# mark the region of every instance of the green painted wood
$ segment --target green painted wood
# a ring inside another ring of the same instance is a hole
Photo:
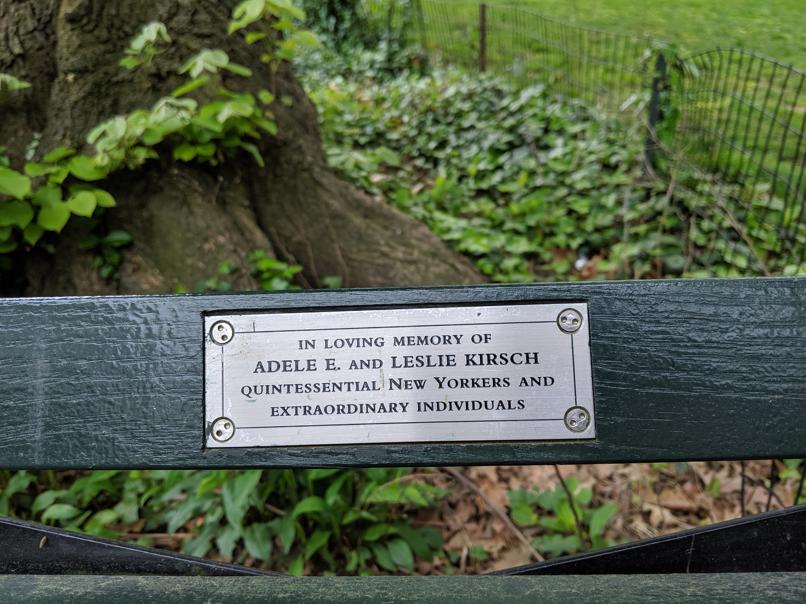
[[[806,278],[777,278],[733,280],[609,282],[412,289],[398,289],[194,296],[99,297],[0,300],[0,468],[297,467],[326,466],[507,464],[806,457]],[[530,302],[581,301],[589,302],[597,432],[596,441],[371,445],[204,450],[202,446],[202,315],[206,312],[244,310],[305,310]]]
[[[202,578],[196,577],[0,576],[0,590],[4,602],[29,602],[61,604],[76,601],[89,603],[208,602],[246,604],[254,602],[287,604],[338,602],[359,604],[433,602],[464,604],[510,602],[573,603],[619,602],[623,603],[642,602],[668,603],[691,602],[714,603],[801,602],[806,601],[806,573],[749,573],[741,574],[707,575],[703,574],[509,577],[341,577],[319,578],[261,577]]]

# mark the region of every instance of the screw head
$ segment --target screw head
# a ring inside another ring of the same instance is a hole
[[[575,309],[569,308],[560,312],[557,318],[557,324],[561,331],[568,333],[575,333],[581,328],[583,320],[581,313]]]
[[[217,321],[211,326],[209,334],[212,341],[217,344],[222,346],[228,344],[233,338],[235,334],[233,326],[228,321]]]
[[[564,417],[564,423],[569,430],[573,432],[582,432],[586,430],[590,424],[590,413],[582,407],[576,406],[568,409]]]
[[[222,417],[217,419],[212,423],[211,430],[211,435],[213,439],[219,442],[225,442],[231,439],[235,432],[235,424],[228,418]]]

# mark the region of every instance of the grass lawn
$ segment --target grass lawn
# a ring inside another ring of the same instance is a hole
[[[802,0],[733,0],[729,2],[714,0],[524,0],[517,2],[502,0],[487,0],[488,4],[506,4],[532,8],[548,16],[609,30],[650,35],[679,45],[689,51],[704,50],[715,47],[737,47],[755,51],[803,69],[806,68],[806,2]]]

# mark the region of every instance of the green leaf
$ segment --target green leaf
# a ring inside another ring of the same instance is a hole
[[[30,223],[34,216],[34,212],[31,206],[27,201],[16,200],[6,201],[7,202],[0,201],[0,227],[16,226],[20,228],[24,228]]]
[[[218,69],[225,68],[229,63],[229,56],[223,50],[217,49],[203,49],[183,65],[179,70],[180,74],[188,72],[192,78],[197,78],[204,72],[217,73]]]
[[[96,202],[99,207],[107,208],[114,207],[117,205],[115,200],[113,196],[105,190],[99,189],[94,189],[92,192],[96,198]]]
[[[88,134],[86,139],[89,144],[95,144],[98,149],[102,148],[108,150],[114,147],[126,133],[127,125],[126,117],[120,116],[116,116],[97,125]]]
[[[216,523],[209,522],[204,525],[199,534],[195,537],[186,541],[183,547],[183,552],[188,555],[199,557],[203,557],[208,553],[211,548],[211,544],[214,534],[221,527]]]
[[[246,27],[262,18],[263,13],[265,6],[265,0],[245,0],[239,4],[233,9],[232,18],[228,25],[228,33],[231,34]]]
[[[557,520],[564,531],[570,532],[574,530],[576,526],[576,522],[573,511],[571,508],[567,498],[558,501],[555,511]]]
[[[171,39],[166,26],[162,22],[154,21],[143,26],[138,34],[131,40],[129,49],[135,52],[139,52],[150,45],[160,42],[165,43],[171,43]]]
[[[390,166],[395,167],[399,167],[401,164],[401,159],[400,154],[387,147],[382,146],[376,149],[375,152],[376,156],[384,163]]]
[[[235,548],[240,535],[240,528],[229,524],[217,533],[216,544],[217,548],[223,557],[228,560],[231,560]]]
[[[265,89],[261,89],[258,93],[258,98],[263,104],[268,105],[274,102],[275,96],[269,91]]]
[[[608,522],[618,509],[618,505],[613,503],[609,503],[597,509],[592,513],[589,526],[590,527],[589,531],[592,536],[598,536],[602,535]]]
[[[341,469],[337,468],[313,468],[315,469],[306,470],[305,474],[307,478],[313,481],[319,480],[330,477],[342,471]]]
[[[302,555],[298,555],[290,564],[288,570],[289,575],[298,577],[303,575],[304,569],[304,559]]]
[[[344,526],[360,520],[366,520],[370,522],[377,522],[378,518],[374,515],[364,510],[359,510],[354,508],[347,511],[341,519],[341,524]]]
[[[31,474],[24,470],[22,471],[17,471],[8,481],[0,494],[0,515],[8,515],[10,510],[10,498],[16,494],[25,491],[34,479]]]
[[[253,144],[249,143],[241,143],[239,146],[248,152],[249,152],[257,164],[262,168],[265,164],[263,158],[257,146]]]
[[[252,31],[246,33],[244,38],[246,43],[250,45],[267,38],[268,34],[264,32]]]
[[[32,199],[34,205],[46,206],[58,203],[62,201],[62,191],[61,187],[53,184],[48,184],[37,189],[34,193]]]
[[[331,531],[326,531],[319,529],[317,529],[308,540],[305,547],[304,554],[305,561],[306,560],[310,559],[318,550],[326,545],[331,535]]]
[[[83,531],[93,535],[110,536],[111,531],[105,528],[109,525],[116,522],[120,519],[120,515],[115,509],[106,509],[96,513],[89,518],[83,527]]]
[[[273,136],[277,134],[279,130],[275,121],[261,117],[257,116],[252,116],[254,123],[262,129]]]
[[[193,160],[196,156],[197,152],[197,146],[187,143],[182,143],[173,149],[173,158],[180,161],[185,161],[185,162]]]
[[[81,510],[69,504],[64,504],[58,503],[52,505],[46,509],[42,515],[41,520],[43,522],[54,520],[58,520],[63,521],[72,519],[81,514]]]
[[[17,78],[9,74],[0,73],[0,92],[7,91],[17,91],[30,88],[31,84],[26,81]]]
[[[211,143],[204,143],[206,144],[197,145],[196,148],[197,157],[201,159],[208,159],[212,157],[216,152],[216,148],[215,144]]]
[[[291,516],[296,519],[300,515],[323,511],[326,507],[324,502],[321,497],[315,496],[310,496],[297,503],[293,509]]]
[[[176,97],[180,97],[206,85],[210,80],[209,76],[203,76],[192,80],[172,91],[171,96]]]
[[[107,176],[107,172],[104,168],[97,166],[95,162],[91,157],[80,155],[74,157],[69,161],[68,168],[71,174],[82,180],[89,181],[101,180]]]
[[[80,216],[91,217],[94,212],[97,205],[97,199],[94,193],[87,191],[81,191],[70,198],[66,202],[72,213]]]
[[[232,117],[250,117],[255,112],[255,108],[246,103],[237,100],[233,100],[225,103],[215,118],[222,124]]]
[[[21,199],[29,195],[31,191],[31,183],[30,178],[12,169],[0,166],[0,193],[5,194],[18,199]]]
[[[175,532],[197,514],[200,503],[196,498],[189,497],[180,504],[169,511],[168,516],[169,520],[167,528],[167,532],[171,533]]]
[[[387,545],[392,562],[398,566],[409,570],[413,570],[414,562],[411,549],[406,541],[400,538],[397,538],[390,541]]]
[[[251,77],[252,73],[251,69],[239,64],[231,62],[221,67],[237,75],[245,77]]]
[[[304,46],[314,48],[322,45],[319,39],[313,32],[306,30],[301,30],[294,33],[292,37],[295,43]]]
[[[69,174],[69,169],[65,166],[61,166],[49,174],[48,179],[48,183],[60,184],[66,179]]]
[[[376,524],[369,527],[364,533],[362,537],[364,541],[375,541],[391,532],[392,528],[389,524]]]
[[[482,545],[475,545],[470,548],[469,553],[470,557],[476,560],[481,561],[486,561],[489,557],[486,551]]]
[[[249,555],[256,559],[264,561],[269,561],[271,557],[272,547],[272,535],[269,523],[255,523],[245,528],[243,532],[244,545]]]
[[[133,69],[137,67],[141,64],[141,61],[133,57],[129,56],[125,56],[119,61],[118,65],[125,68],[129,70]]]
[[[569,535],[567,536],[555,533],[537,537],[532,542],[538,551],[556,556],[566,553],[572,553],[578,551],[581,545],[578,535]]]
[[[262,474],[261,470],[250,470],[234,476],[226,481],[222,492],[222,500],[226,518],[230,524],[241,529],[244,516],[246,512],[248,500],[256,488]]]
[[[123,247],[130,244],[133,239],[129,233],[123,230],[111,230],[103,239],[103,243],[112,247],[117,248]]]
[[[408,544],[416,556],[425,559],[432,559],[436,549],[442,548],[442,538],[438,530],[435,534],[439,537],[437,547],[432,548],[426,536],[429,534],[427,530],[422,534],[421,529],[417,529],[405,524],[398,524],[395,528],[400,535]]]
[[[279,17],[287,17],[304,21],[305,19],[305,12],[294,4],[293,0],[266,0],[266,4],[269,12]]]
[[[45,232],[43,228],[39,225],[35,223],[31,223],[23,230],[23,238],[28,244],[32,246],[36,244]]]
[[[374,555],[375,560],[381,568],[391,572],[397,571],[397,565],[393,562],[388,549],[385,544],[373,544],[371,548]]]
[[[574,500],[578,509],[581,506],[587,506],[591,502],[593,493],[591,487],[586,487],[579,490],[579,492],[574,494]]]
[[[48,174],[59,168],[52,166],[44,164],[33,162],[27,162],[24,167],[24,171],[26,175],[32,178]]]
[[[70,492],[75,493],[79,496],[79,506],[84,507],[98,494],[102,492],[110,492],[115,491],[112,480],[120,472],[116,470],[99,470],[90,473],[75,480],[69,488]]]
[[[294,520],[290,515],[286,515],[279,521],[278,533],[284,556],[289,553],[294,542],[295,534]]]
[[[76,151],[72,149],[62,146],[61,146],[54,149],[48,153],[43,157],[43,161],[49,163],[55,163],[61,160],[71,156],[75,155]]]
[[[72,495],[66,490],[48,490],[39,494],[34,501],[30,510],[35,514],[49,507],[59,499],[65,497],[72,498]]]
[[[423,491],[421,485],[413,484],[404,485],[403,492],[405,499],[416,505],[424,507],[428,506],[429,503],[427,498],[423,495]]]
[[[66,203],[60,202],[44,206],[40,210],[37,220],[38,224],[44,229],[50,231],[60,232],[69,220],[71,213],[70,209]]]

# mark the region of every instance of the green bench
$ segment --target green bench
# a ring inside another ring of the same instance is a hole
[[[446,466],[795,458],[806,457],[806,278],[764,279],[651,281],[181,296],[92,297],[0,300],[0,467],[11,469],[188,468],[285,468],[367,466]],[[256,571],[76,535],[12,520],[0,524],[0,590],[14,599],[62,600],[73,595],[89,600],[205,599],[220,601],[495,601],[517,596],[548,600],[637,601],[806,599],[806,571],[806,553],[805,517],[802,506],[693,532],[680,538],[662,538],[478,578],[292,578],[281,576],[177,576],[182,575],[248,575]],[[738,554],[746,543],[779,554],[776,560]],[[455,388],[439,400],[436,374],[454,378]],[[715,551],[699,560],[695,543],[707,544]],[[514,382],[538,375],[528,387]]]

